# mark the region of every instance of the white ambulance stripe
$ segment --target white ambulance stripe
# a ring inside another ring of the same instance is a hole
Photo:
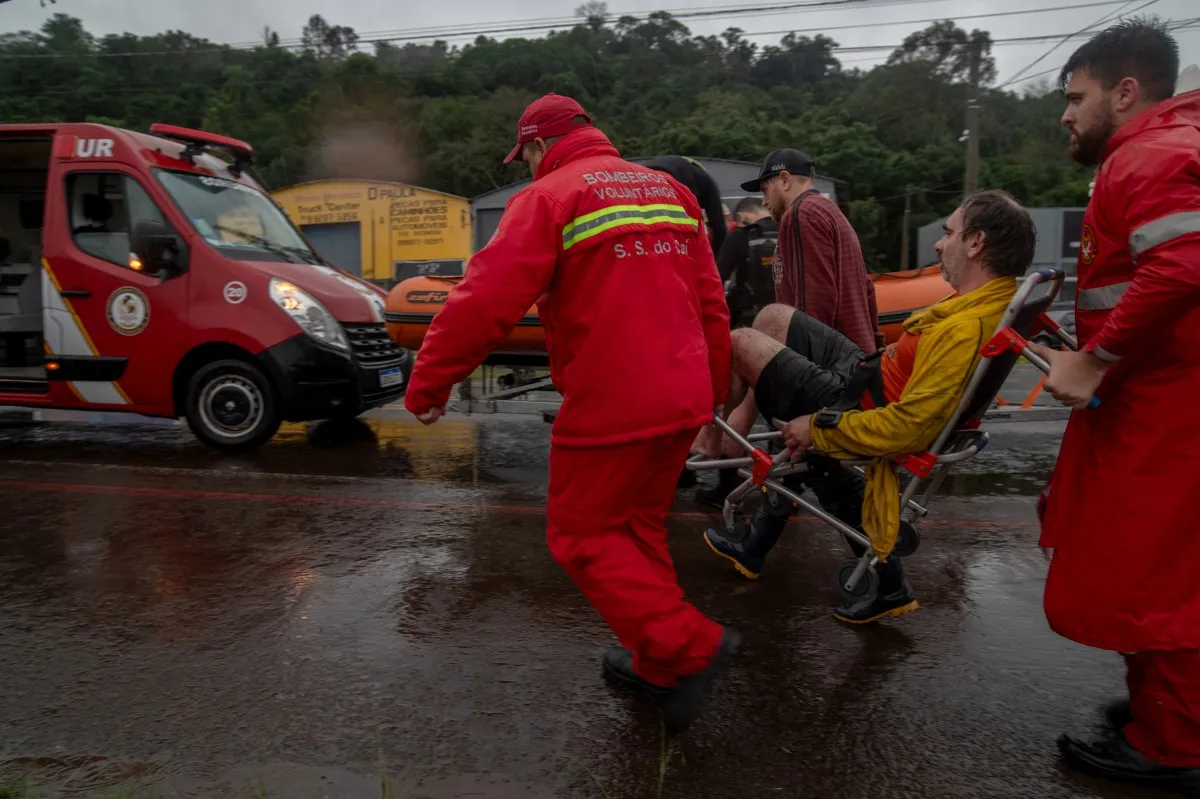
[[[98,355],[92,348],[74,316],[66,305],[44,264],[42,270],[43,321],[45,341],[51,354],[89,356]],[[124,405],[128,403],[116,384],[111,382],[70,382],[75,392],[86,402],[95,404]]]
[[[86,402],[98,404],[119,405],[128,404],[112,382],[71,382],[73,387]]]
[[[42,276],[44,306],[45,338],[53,354],[68,355],[96,355],[88,343],[73,315],[65,304],[48,272],[43,267]]]

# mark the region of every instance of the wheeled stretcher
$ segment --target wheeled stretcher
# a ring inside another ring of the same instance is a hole
[[[921,541],[916,522],[927,515],[929,503],[953,467],[974,457],[985,448],[990,437],[978,428],[986,411],[991,407],[1021,355],[1047,374],[1050,364],[1026,349],[1030,337],[1043,329],[1057,336],[1068,348],[1077,349],[1079,344],[1046,314],[1058,296],[1066,275],[1062,270],[1047,268],[1034,271],[1022,281],[990,340],[982,348],[981,357],[951,418],[927,451],[895,457],[892,462],[911,475],[901,493],[901,526],[890,556],[906,557],[916,551]],[[784,485],[783,478],[808,473],[813,466],[802,456],[793,457],[782,443],[782,434],[777,431],[741,436],[716,414],[716,426],[746,450],[746,457],[719,460],[691,459],[685,465],[691,471],[737,468],[744,481],[727,496],[722,513],[727,533],[749,527],[749,516],[741,511],[744,500],[755,490],[769,496],[773,503],[785,498],[831,525],[849,541],[862,545],[863,555],[843,561],[836,572],[837,589],[844,599],[853,602],[873,599],[879,588],[879,575],[874,566],[879,562],[864,531],[849,525]],[[862,471],[869,461],[839,460],[840,465]],[[770,420],[778,428],[785,422]]]

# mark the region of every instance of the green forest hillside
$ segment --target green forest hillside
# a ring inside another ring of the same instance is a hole
[[[971,47],[982,52],[981,186],[1006,188],[1030,206],[1083,204],[1090,175],[1067,158],[1061,98],[1047,79],[1022,95],[997,87],[991,37],[983,30],[966,31],[945,20],[909,36],[884,65],[862,71],[831,37],[786,35],[774,46],[756,47],[734,27],[719,36],[693,36],[682,20],[660,12],[641,19],[607,17],[603,4],[593,3],[579,12],[577,25],[533,38],[479,38],[467,46],[451,47],[444,42],[362,41],[353,30],[313,16],[298,40],[264,29],[252,43],[221,46],[175,30],[147,38],[130,34],[94,37],[73,17],[55,13],[40,30],[0,35],[0,116],[4,121],[95,120],[143,130],[156,121],[199,127],[248,140],[258,152],[258,174],[273,188],[320,177],[400,180],[469,197],[527,176],[520,165],[502,166],[523,106],[544,92],[557,91],[579,98],[627,157],[668,153],[757,161],[774,146],[796,146],[813,154],[819,171],[849,183],[851,216],[873,271],[898,268],[905,189],[914,185],[912,229],[951,210],[962,190],[966,147],[963,137]]]

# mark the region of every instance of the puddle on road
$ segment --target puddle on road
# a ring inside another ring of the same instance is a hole
[[[546,483],[550,426],[535,417],[447,417],[429,428],[410,418],[368,417],[348,421],[284,424],[272,442],[252,453],[226,455],[203,446],[181,423],[112,414],[90,414],[43,412],[47,421],[31,423],[0,423],[0,445],[7,460],[71,464],[188,469],[231,476],[245,473],[418,480],[448,485],[469,486],[521,483]],[[1053,467],[1062,430],[1051,427],[1032,435],[1021,425],[1009,425],[979,457],[957,466],[940,491],[953,496],[1025,495],[1040,492]],[[714,472],[699,474],[702,483],[715,479]]]
[[[352,479],[311,493],[404,498],[406,507],[179,499],[168,492],[44,495],[9,507],[0,547],[0,670],[11,689],[0,709],[0,785],[28,774],[48,787],[27,797],[136,796],[316,799],[410,799],[653,796],[660,763],[658,718],[599,680],[598,656],[613,636],[545,549],[545,517],[509,504],[525,487],[461,489],[459,484],[543,479],[549,428],[538,421],[491,418],[424,425],[408,420],[371,419],[337,436],[294,424],[257,454],[235,458],[209,452],[170,426],[55,426],[0,432],[0,446],[10,459],[178,467],[155,488],[216,489],[240,472],[280,471],[284,490],[304,495],[297,474],[419,478],[425,483]],[[1094,796],[1065,789],[1049,771],[1054,738],[1072,705],[1101,701],[1118,683],[1110,664],[1053,638],[1039,613],[1042,575],[1030,501],[1053,463],[1055,440],[1025,435],[1018,447],[991,447],[944,484],[942,496],[991,498],[934,503],[927,541],[910,568],[923,611],[869,631],[839,627],[828,617],[837,599],[830,583],[844,549],[831,530],[805,519],[782,541],[761,581],[742,581],[701,542],[702,518],[670,521],[672,556],[690,600],[748,635],[747,656],[671,766],[664,797],[806,795],[873,799],[882,784],[897,796]],[[1036,680],[1049,668],[1070,671],[1072,693]],[[121,760],[25,756],[109,752]],[[682,492],[679,510],[704,510]]]
[[[102,757],[55,758],[27,757],[0,760],[0,797],[17,799],[157,799],[164,796],[173,799],[456,799],[475,796],[481,799],[557,799],[557,788],[525,781],[501,774],[466,774],[447,777],[419,777],[404,772],[375,774],[277,761],[251,766],[227,766],[219,763],[178,761],[169,765],[126,763]]]
[[[0,443],[6,460],[28,460],[80,464],[109,464],[206,470],[230,473],[255,472],[352,477],[405,478],[459,485],[544,481],[548,460],[549,426],[537,419],[505,420],[493,425],[474,419],[445,418],[430,428],[410,418],[364,418],[355,420],[284,424],[271,442],[254,452],[242,454],[219,453],[203,445],[181,424],[170,421],[121,418],[119,414],[57,414],[45,412],[46,421],[0,423]]]

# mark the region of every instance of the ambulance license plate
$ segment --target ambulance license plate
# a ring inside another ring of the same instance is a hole
[[[401,369],[397,367],[379,371],[379,381],[381,389],[402,383],[404,379]]]

